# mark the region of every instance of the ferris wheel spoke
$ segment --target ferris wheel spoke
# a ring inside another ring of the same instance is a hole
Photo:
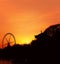
[[[13,43],[15,42],[11,42],[9,43]]]
[[[9,42],[7,38],[6,37],[6,41]]]
[[[9,43],[11,39],[11,34],[9,37]]]

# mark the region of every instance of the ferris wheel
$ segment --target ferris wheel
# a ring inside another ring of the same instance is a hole
[[[11,33],[6,33],[3,38],[2,43],[2,48],[4,48],[8,46],[12,46],[16,44],[16,40],[14,35]]]

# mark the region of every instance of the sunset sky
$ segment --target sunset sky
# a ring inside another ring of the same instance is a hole
[[[60,0],[0,0],[0,44],[4,35],[5,34],[9,32],[14,34],[16,38],[17,44],[19,43],[20,44],[26,44],[30,43],[30,41],[34,39],[34,35],[38,34],[42,31],[40,30],[44,31],[48,26],[55,24],[60,23]]]

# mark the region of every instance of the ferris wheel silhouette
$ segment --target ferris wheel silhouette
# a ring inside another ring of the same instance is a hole
[[[16,44],[16,40],[14,35],[11,33],[6,33],[3,38],[2,43],[2,48],[4,48],[8,46],[12,46]]]

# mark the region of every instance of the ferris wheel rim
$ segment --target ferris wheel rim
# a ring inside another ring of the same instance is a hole
[[[4,40],[7,35],[9,35],[13,37],[14,41],[15,45],[16,44],[16,40],[14,35],[11,33],[6,33],[3,38],[2,41],[2,47],[3,49]]]

